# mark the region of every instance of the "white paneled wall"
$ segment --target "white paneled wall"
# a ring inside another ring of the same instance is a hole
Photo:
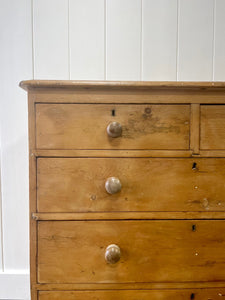
[[[140,0],[112,0],[110,1],[106,1],[106,80],[140,80],[141,72],[141,43],[142,31],[141,29],[142,25],[141,2]]]
[[[142,27],[142,49],[143,54],[142,59],[142,80],[177,80],[177,20],[178,0],[143,0],[142,16],[143,20]]]
[[[33,42],[34,64],[34,78],[57,79],[68,79],[69,73],[69,51],[68,28],[68,0],[33,0]]]
[[[29,299],[29,287],[28,206],[28,150],[26,93],[18,88],[19,81],[25,79],[67,79],[120,80],[188,80],[192,81],[225,80],[225,0],[6,0],[0,0],[0,137],[1,184],[0,221],[0,299]]]
[[[179,11],[178,22],[178,72],[178,80],[190,80],[199,81],[203,80],[209,81],[213,79],[213,59],[214,53],[213,49],[214,39],[213,32],[214,34],[214,10],[215,0],[191,0],[185,1],[180,0],[178,6]]]
[[[105,42],[104,44],[105,36],[105,4],[104,0],[69,0],[69,31],[70,59],[69,63],[70,73],[70,78],[80,80],[90,79],[97,80],[103,80],[105,77]]]
[[[32,78],[32,33],[31,0],[8,0],[6,1],[0,1],[0,97],[0,141],[1,167],[2,225],[2,238],[1,249],[3,254],[2,259],[2,272],[0,272],[0,299],[28,299],[29,295],[27,280],[28,276],[29,260],[28,227],[29,226],[28,217],[28,143],[26,94],[18,86],[19,81],[23,78]],[[23,282],[23,286],[19,285]]]
[[[0,274],[3,270],[3,259],[2,244],[2,203],[1,194],[2,196],[1,189],[1,171],[0,173]],[[1,170],[1,151],[0,153],[0,172]],[[1,148],[1,144],[0,145],[0,150]],[[0,142],[1,143],[1,139]]]
[[[223,0],[216,0],[215,3],[215,9],[214,18],[215,22],[214,29],[214,38],[213,36],[214,44],[214,62],[213,75],[213,79],[217,81],[221,80],[225,81],[225,1]]]

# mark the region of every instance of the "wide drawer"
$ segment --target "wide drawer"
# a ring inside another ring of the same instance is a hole
[[[129,158],[38,158],[37,165],[37,203],[39,212],[66,212],[135,211],[224,211],[225,205],[225,159],[221,158],[206,158],[195,159],[185,158]],[[106,191],[105,184],[111,176],[119,179],[122,186],[121,191],[114,194],[110,194]]]
[[[224,150],[225,148],[225,105],[202,105],[201,108],[201,131],[200,148],[203,150]]]
[[[86,299],[91,300],[116,300],[114,299],[123,300],[135,300],[139,299],[143,300],[147,300],[151,299],[156,300],[187,300],[191,299],[200,300],[222,300],[225,294],[225,289],[189,289],[167,290],[128,290],[104,291],[40,291],[38,300],[82,300]]]
[[[190,110],[189,105],[132,105],[72,104],[36,104],[36,147],[39,149],[189,149],[189,132]],[[120,137],[110,137],[107,133],[107,127],[112,122],[117,122],[121,124],[122,128],[122,133]]]
[[[220,221],[151,221],[145,220],[141,221],[38,221],[38,283],[108,283],[181,282],[214,281],[225,280],[225,221]],[[121,250],[120,260],[114,264],[106,262],[105,257],[106,248],[112,244],[117,245]]]

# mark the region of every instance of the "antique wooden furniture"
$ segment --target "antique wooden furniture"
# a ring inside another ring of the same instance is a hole
[[[119,299],[124,300],[151,299],[170,300],[191,299],[204,300],[225,299],[225,91],[225,83],[155,82],[105,82],[59,81],[24,81],[19,85],[28,91],[29,105],[30,173],[30,251],[32,300],[96,300]]]

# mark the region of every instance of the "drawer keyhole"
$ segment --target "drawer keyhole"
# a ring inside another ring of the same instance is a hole
[[[195,294],[193,292],[190,297],[190,299],[195,299]]]
[[[115,110],[114,108],[111,112],[112,116],[115,116]]]
[[[195,161],[192,166],[192,170],[197,170],[197,163]]]
[[[192,225],[192,231],[195,232],[196,230],[196,225]]]

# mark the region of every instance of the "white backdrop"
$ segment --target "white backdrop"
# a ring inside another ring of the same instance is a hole
[[[18,88],[19,81],[26,79],[82,79],[105,80],[156,80],[225,81],[225,0],[0,0],[0,154],[1,176],[0,233],[0,299],[29,299],[29,288],[28,187],[28,150],[26,93]]]

